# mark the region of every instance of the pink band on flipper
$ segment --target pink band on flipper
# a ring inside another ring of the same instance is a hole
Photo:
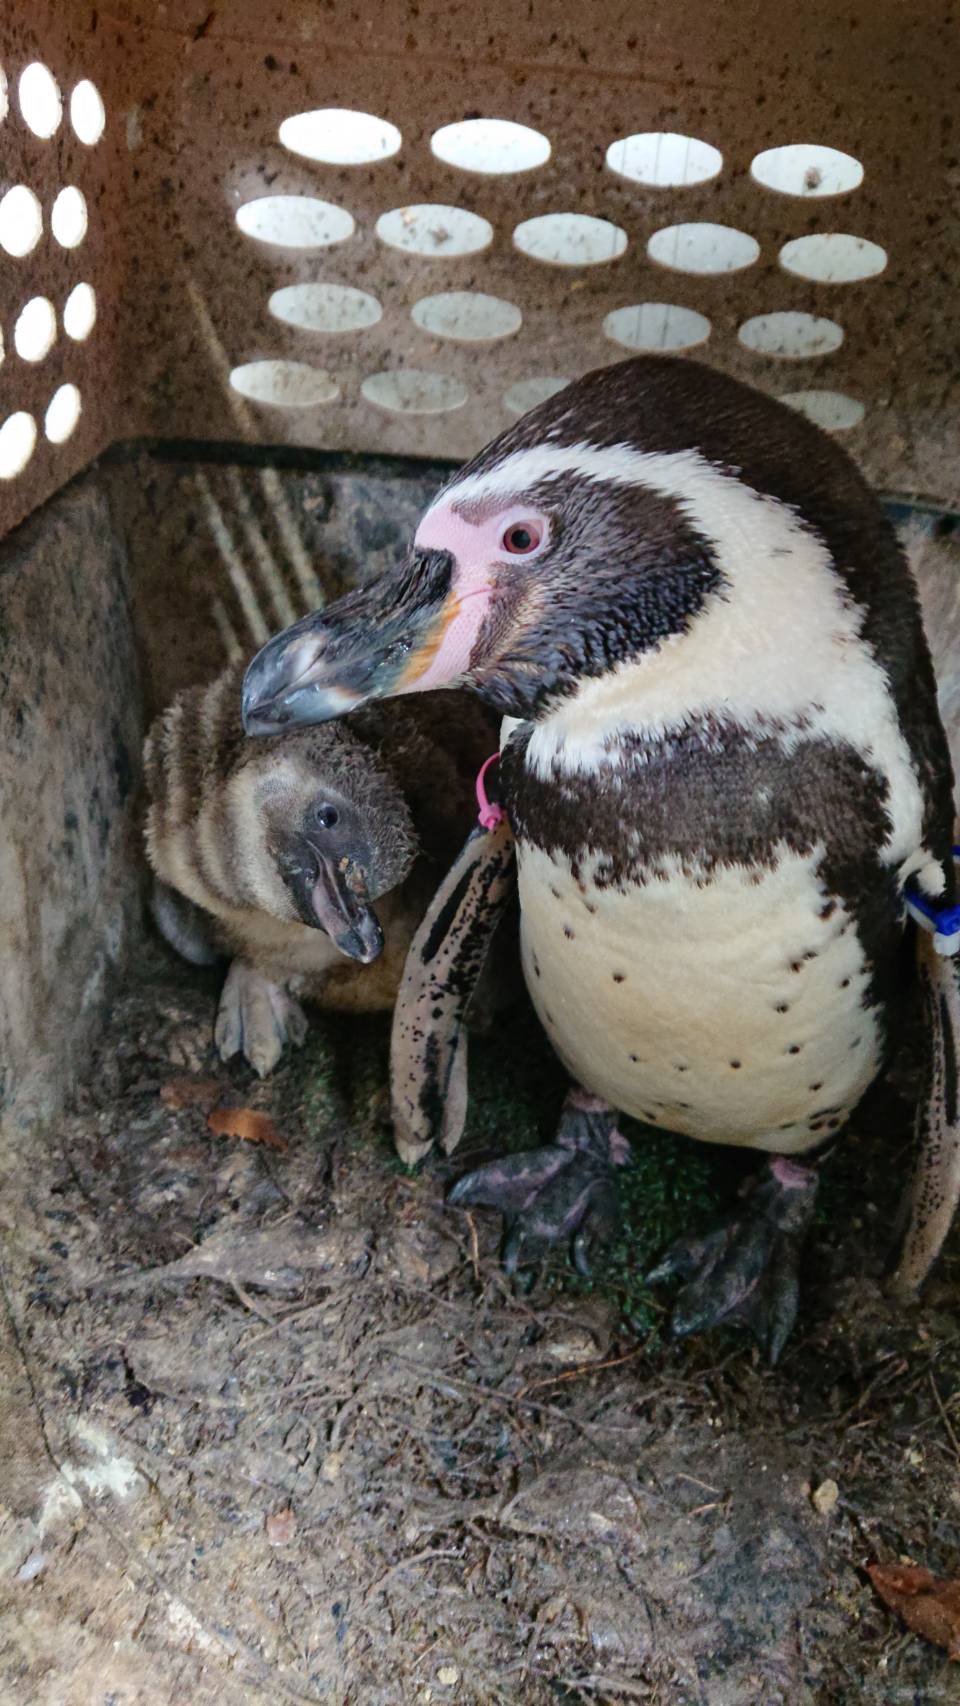
[[[479,809],[478,820],[481,826],[488,831],[494,829],[503,821],[505,814],[503,807],[489,801],[485,786],[485,774],[491,766],[499,762],[500,753],[495,753],[483,763],[476,780],[476,796]]]

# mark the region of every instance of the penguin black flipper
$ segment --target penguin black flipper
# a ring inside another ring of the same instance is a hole
[[[150,890],[149,911],[154,923],[166,942],[184,959],[195,966],[208,966],[220,963],[224,957],[210,926],[210,920],[200,907],[159,878],[155,878]]]
[[[917,1114],[918,1146],[910,1199],[908,1227],[889,1290],[897,1297],[912,1297],[925,1280],[943,1244],[960,1201],[960,1088],[957,1069],[960,1056],[960,959],[936,954],[927,931],[917,930],[918,975],[925,1008],[926,1056],[926,1081]]]
[[[390,1073],[395,1145],[402,1160],[412,1166],[437,1144],[449,1154],[460,1141],[466,1114],[466,1011],[479,981],[496,928],[513,893],[515,881],[515,851],[513,833],[505,816],[492,830],[475,829],[436,894],[411,942],[396,1004],[391,1037]]]

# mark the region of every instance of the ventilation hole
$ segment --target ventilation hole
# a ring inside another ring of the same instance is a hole
[[[627,248],[627,232],[611,222],[592,216],[573,213],[558,213],[539,216],[522,222],[514,230],[513,241],[516,248],[536,261],[547,264],[567,266],[597,265],[610,262],[620,257]]]
[[[33,251],[42,234],[42,209],[39,201],[33,192],[24,185],[15,185],[0,200],[0,245],[6,253],[14,257],[23,257]]]
[[[303,330],[336,334],[360,330],[377,324],[382,317],[381,305],[374,296],[356,288],[327,283],[307,283],[284,287],[273,292],[268,301],[269,312],[280,321]]]
[[[663,228],[653,233],[647,244],[647,255],[653,261],[672,270],[704,275],[725,274],[742,270],[754,264],[760,253],[759,245],[753,237],[737,229],[707,222],[693,222]]]
[[[779,262],[786,272],[821,283],[851,283],[875,277],[885,270],[888,258],[885,250],[874,242],[844,233],[825,233],[805,236],[786,243],[780,251]]]
[[[69,249],[75,248],[82,242],[87,230],[88,217],[86,201],[79,189],[74,186],[67,186],[58,193],[51,211],[51,228],[56,241],[63,247]]]
[[[104,104],[98,89],[91,81],[85,79],[78,83],[72,91],[70,99],[70,120],[74,131],[80,142],[87,146],[93,146],[99,141],[104,131],[106,119]]]
[[[711,321],[697,312],[681,306],[659,303],[644,303],[615,309],[604,318],[603,333],[610,340],[628,349],[665,351],[686,349],[702,344],[710,337]]]
[[[410,315],[416,325],[435,336],[465,342],[489,342],[515,334],[522,322],[521,310],[511,302],[479,292],[449,292],[423,298],[414,305]]]
[[[331,108],[295,114],[284,120],[279,127],[279,139],[282,145],[297,155],[326,164],[348,166],[369,164],[390,158],[398,152],[402,139],[400,131],[392,124],[373,115],[348,109]]]
[[[550,158],[551,146],[548,138],[532,128],[508,120],[478,118],[448,125],[436,131],[431,140],[431,150],[438,159],[461,170],[489,175],[530,171],[544,164]]]
[[[0,479],[10,479],[19,474],[26,465],[33,452],[37,435],[36,423],[27,412],[19,411],[7,418],[0,429]]]
[[[855,157],[829,147],[815,144],[790,144],[761,152],[753,159],[750,170],[753,178],[764,187],[784,195],[810,198],[834,196],[857,189],[864,177],[862,164]]]
[[[458,380],[450,376],[413,369],[376,373],[366,378],[361,385],[361,392],[365,399],[379,408],[392,412],[419,414],[431,414],[451,411],[462,407],[468,397],[467,388]]]
[[[50,71],[39,62],[32,62],[21,74],[18,88],[19,104],[23,118],[29,129],[38,137],[44,139],[52,137],[58,128],[62,117],[62,102],[58,86]]]
[[[844,336],[843,329],[834,321],[798,311],[781,311],[749,318],[739,328],[738,339],[747,349],[784,360],[810,359],[830,354],[841,346]]]
[[[76,285],[68,296],[64,305],[62,319],[64,331],[74,341],[83,341],[88,337],[96,322],[96,297],[93,289],[86,281]]]
[[[705,182],[717,176],[722,169],[723,156],[716,148],[699,140],[676,133],[645,133],[632,135],[611,144],[606,153],[606,164],[610,170],[631,181],[654,187],[686,187]]]
[[[828,390],[813,390],[789,393],[781,396],[780,400],[806,416],[816,424],[830,431],[850,430],[861,423],[866,412],[863,403],[842,393]]]
[[[564,389],[572,382],[568,379],[550,376],[536,376],[515,383],[504,395],[504,405],[512,413],[518,415],[524,414],[551,398]]]
[[[284,408],[305,408],[332,401],[339,396],[339,387],[328,372],[303,362],[272,359],[249,362],[234,369],[230,375],[231,386],[242,395],[252,401]]]
[[[436,204],[421,204],[392,210],[381,215],[376,224],[376,235],[388,246],[406,252],[430,257],[463,255],[475,253],[489,246],[493,237],[493,227],[485,219],[464,209]]]
[[[50,442],[56,444],[64,443],[73,433],[79,421],[81,410],[81,399],[79,389],[72,383],[67,383],[60,386],[54,394],[47,408],[44,421],[45,435]]]
[[[347,240],[355,231],[355,223],[349,212],[326,201],[306,196],[282,195],[261,197],[241,205],[235,216],[238,227],[246,235],[259,241],[296,249],[312,249],[325,247]]]
[[[18,355],[27,362],[38,362],[46,356],[56,340],[57,330],[56,314],[52,303],[46,297],[38,296],[30,300],[21,311],[14,328],[14,345]]]

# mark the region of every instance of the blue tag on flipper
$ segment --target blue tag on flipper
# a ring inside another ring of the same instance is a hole
[[[960,904],[945,907],[937,906],[935,902],[920,893],[912,879],[904,888],[904,899],[908,913],[918,925],[933,936],[933,947],[937,953],[946,957],[955,956],[960,950]],[[960,862],[960,846],[952,849],[955,863]]]

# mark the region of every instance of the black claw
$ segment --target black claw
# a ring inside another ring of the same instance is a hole
[[[512,1277],[516,1275],[520,1259],[524,1236],[523,1224],[518,1219],[509,1226],[503,1244],[501,1256],[501,1265],[508,1276]]]
[[[594,1276],[588,1253],[588,1245],[589,1241],[587,1233],[582,1227],[575,1235],[572,1242],[572,1258],[575,1269],[584,1279],[590,1280]]]

